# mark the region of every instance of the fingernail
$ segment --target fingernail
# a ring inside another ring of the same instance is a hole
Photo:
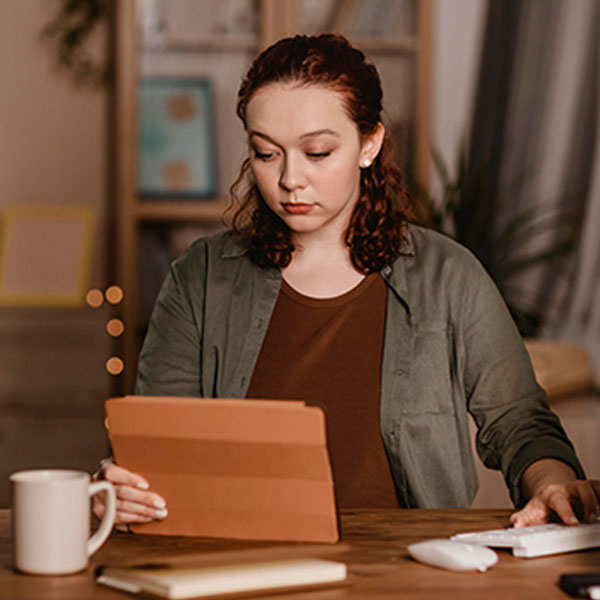
[[[155,517],[158,519],[163,519],[168,515],[168,511],[165,509],[155,510]]]
[[[572,524],[578,524],[579,522],[576,517],[572,516],[569,518],[569,522]]]
[[[141,481],[136,483],[136,487],[143,490],[148,490],[149,488],[149,486],[147,482],[143,482]]]
[[[161,500],[154,500],[153,505],[155,507],[159,509],[163,509],[166,507],[166,503],[164,500],[160,499]]]

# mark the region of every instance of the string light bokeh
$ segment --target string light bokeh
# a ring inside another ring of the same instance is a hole
[[[116,338],[123,334],[125,328],[124,324],[122,320],[117,318],[113,318],[107,322],[106,326],[106,330],[109,335]]]
[[[102,306],[105,301],[114,306],[118,305],[123,299],[124,295],[123,290],[117,285],[110,285],[105,291],[95,288],[89,290],[86,295],[86,303],[92,308],[98,308]],[[105,363],[105,369],[111,375],[116,376],[121,374],[125,368],[125,364],[121,357],[113,355],[108,358]],[[107,334],[114,338],[121,336],[125,330],[125,325],[121,319],[117,318],[112,318],[105,324],[105,329]]]
[[[104,295],[107,301],[111,304],[116,305],[122,301],[124,295],[123,291],[119,286],[115,285],[110,285],[106,290]]]

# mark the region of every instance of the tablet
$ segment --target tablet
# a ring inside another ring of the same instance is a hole
[[[219,399],[168,397],[126,396],[107,400],[105,404],[107,429],[116,463],[145,477],[151,489],[165,498],[169,513],[165,520],[131,526],[135,533],[332,543],[340,539],[333,481],[326,437],[325,414],[321,408],[296,401]]]

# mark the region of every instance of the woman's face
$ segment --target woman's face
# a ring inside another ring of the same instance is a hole
[[[356,124],[346,114],[342,96],[326,87],[293,83],[276,83],[260,88],[248,102],[246,114],[251,156],[251,164],[258,187],[267,205],[298,235],[318,233],[340,239],[347,227],[353,209],[359,196],[361,163],[366,159],[374,160],[378,149],[370,138],[362,144]]]

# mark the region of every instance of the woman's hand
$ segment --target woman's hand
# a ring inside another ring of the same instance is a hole
[[[151,521],[164,519],[168,514],[165,500],[159,495],[148,490],[149,486],[147,481],[141,476],[116,465],[108,459],[102,462],[100,477],[110,482],[114,485],[117,499],[116,508],[115,527],[121,531],[127,531],[129,523],[146,523]],[[93,512],[100,519],[104,513],[104,505],[101,495],[95,495],[93,502]]]
[[[527,468],[523,476],[522,483],[525,493],[531,498],[524,508],[512,514],[510,520],[514,527],[519,527],[543,524],[550,520],[551,515],[555,514],[565,523],[569,525],[575,525],[579,523],[581,518],[584,522],[595,522],[600,514],[600,480],[577,480],[574,473],[570,467],[560,461],[552,459],[543,459],[534,463]]]

